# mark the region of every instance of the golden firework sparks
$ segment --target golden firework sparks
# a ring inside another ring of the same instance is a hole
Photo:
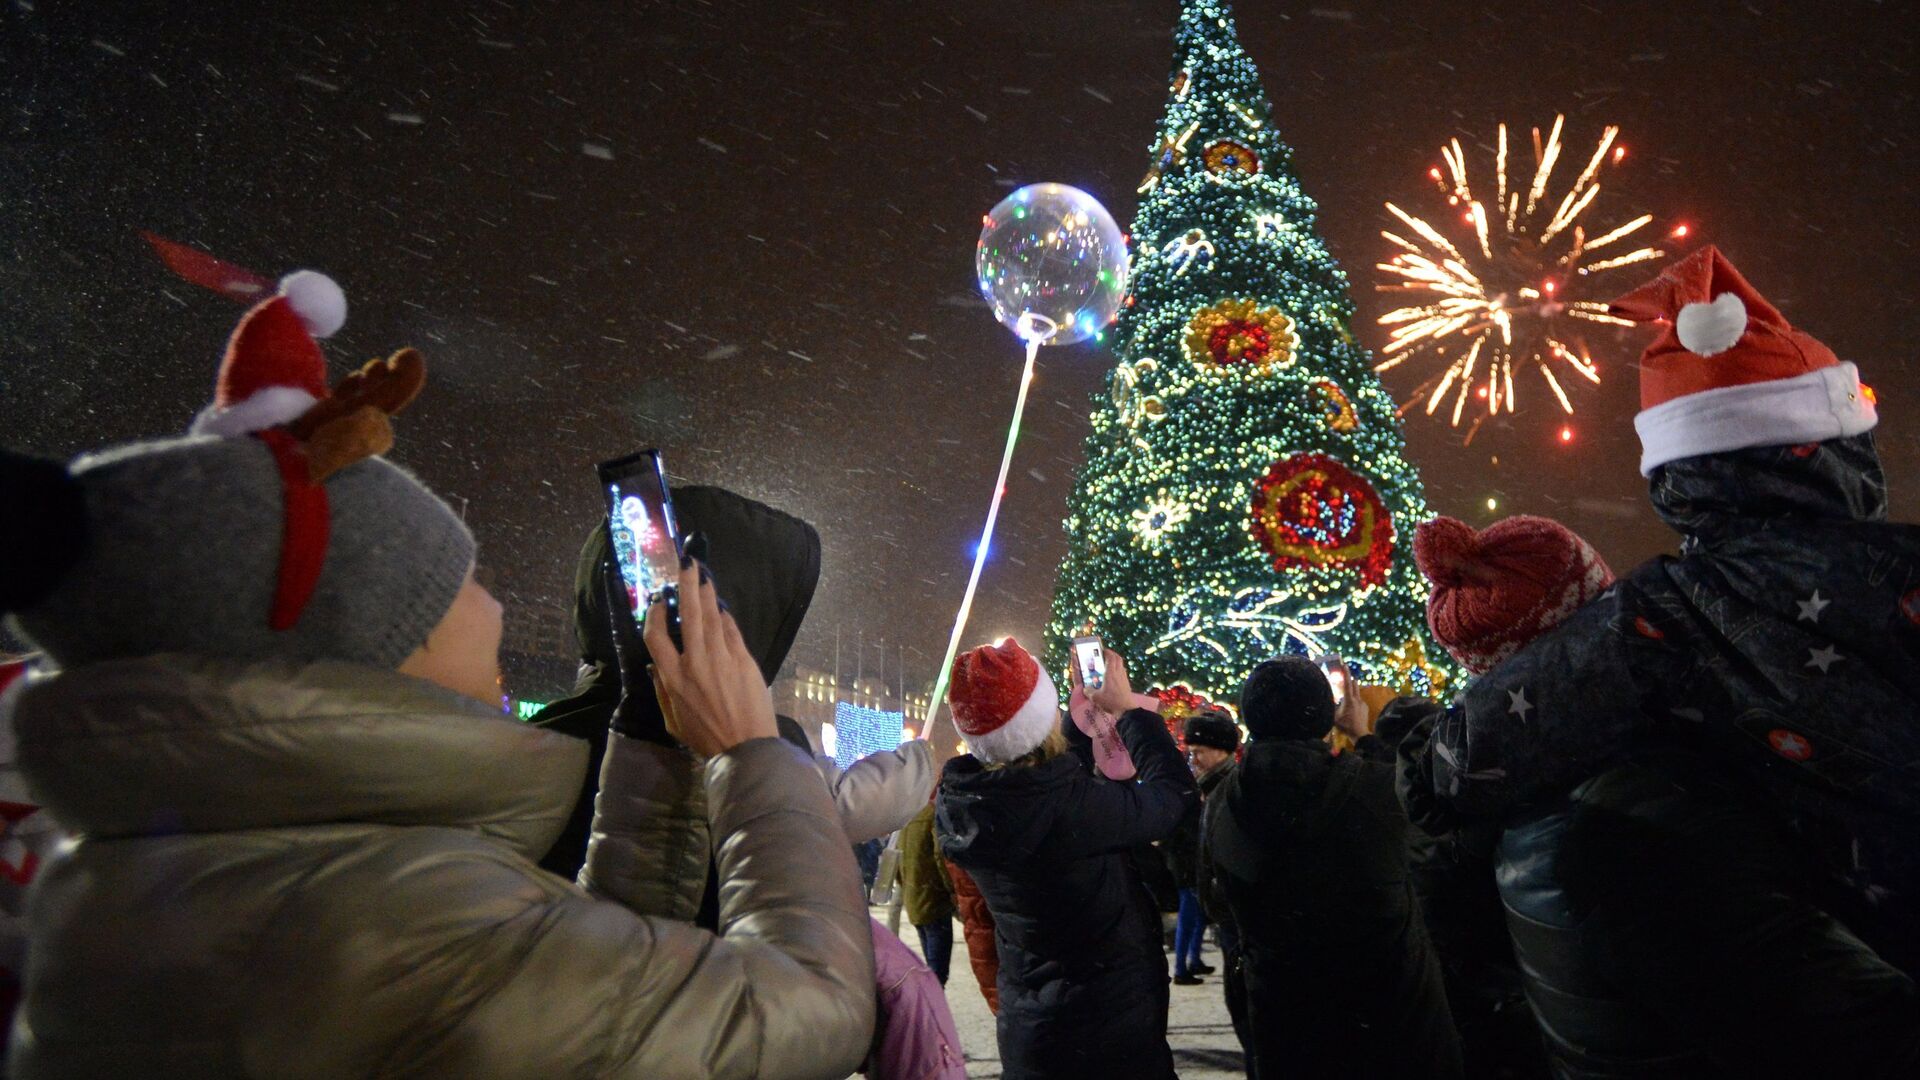
[[[1434,224],[1388,201],[1386,208],[1406,229],[1381,233],[1398,251],[1376,268],[1386,276],[1377,290],[1408,295],[1408,304],[1382,315],[1377,322],[1391,329],[1376,371],[1383,372],[1424,353],[1444,361],[1446,368],[1417,389],[1402,413],[1424,398],[1426,414],[1435,416],[1452,392],[1450,424],[1460,425],[1470,395],[1484,400],[1485,412],[1474,424],[1517,407],[1515,367],[1536,369],[1559,405],[1570,415],[1574,407],[1554,369],[1599,384],[1600,372],[1573,321],[1626,326],[1628,322],[1608,314],[1606,303],[1586,298],[1596,278],[1616,269],[1659,258],[1665,253],[1650,245],[1620,252],[1654,220],[1650,213],[1604,228],[1587,219],[1602,189],[1601,172],[1625,158],[1617,126],[1608,126],[1585,165],[1558,199],[1549,193],[1563,150],[1564,116],[1557,116],[1547,136],[1532,128],[1533,175],[1511,176],[1508,125],[1499,125],[1493,165],[1494,196],[1490,204],[1470,184],[1467,156],[1457,137],[1440,149],[1442,163],[1428,173],[1457,215],[1454,240]]]

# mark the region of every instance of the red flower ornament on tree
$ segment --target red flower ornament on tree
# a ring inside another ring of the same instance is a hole
[[[1299,339],[1293,320],[1277,308],[1260,306],[1253,301],[1229,299],[1203,309],[1190,321],[1184,344],[1187,360],[1204,370],[1220,371],[1241,368],[1259,374],[1286,368],[1293,364],[1299,345]]]
[[[1391,518],[1371,484],[1325,453],[1304,453],[1276,462],[1254,487],[1250,527],[1256,539],[1273,557],[1275,569],[1283,572],[1295,568],[1352,568],[1358,571],[1363,586],[1383,583],[1391,564],[1394,534]]]

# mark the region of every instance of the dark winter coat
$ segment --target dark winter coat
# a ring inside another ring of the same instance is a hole
[[[1139,772],[1138,782],[1113,782],[1092,774],[1077,755],[1065,753],[1038,765],[989,769],[969,755],[946,764],[938,802],[938,831],[944,853],[973,877],[993,913],[1000,968],[998,1034],[1003,1074],[1009,1078],[1046,1077],[1167,1078],[1174,1072],[1165,1036],[1169,990],[1158,919],[1127,860],[1128,849],[1165,838],[1197,798],[1190,773],[1158,715],[1135,709],[1121,717],[1117,728]]]
[[[1435,836],[1416,828],[1408,830],[1413,886],[1431,942],[1440,963],[1451,1013],[1460,1038],[1464,1070],[1468,1077],[1536,1077],[1548,1069],[1537,1026],[1528,1007],[1501,898],[1495,882],[1495,850],[1502,836],[1498,822],[1472,821]],[[1391,765],[1401,744],[1418,730],[1414,745],[1424,749],[1426,733],[1446,709],[1429,698],[1404,695],[1385,705],[1372,732],[1357,743],[1362,756]]]
[[[683,534],[703,533],[708,539],[705,559],[749,649],[771,684],[793,643],[818,583],[821,542],[812,526],[782,512],[720,488],[691,486],[673,488],[676,517]],[[607,742],[608,727],[621,695],[621,681],[601,571],[609,556],[607,527],[604,521],[588,537],[576,565],[574,618],[581,663],[573,694],[546,707],[532,718],[533,725],[586,740],[590,747],[590,761],[581,794],[559,839],[541,861],[542,867],[571,880],[585,861],[595,794]]]
[[[1912,980],[1880,959],[1821,906],[1825,885],[1767,807],[1750,801],[1739,784],[1687,754],[1666,751],[1611,770],[1577,788],[1563,808],[1508,829],[1501,845],[1500,887],[1529,980],[1528,990],[1560,1075],[1586,1077],[1907,1077],[1920,1075],[1920,996]]]
[[[1205,797],[1201,809],[1201,832],[1195,855],[1196,873],[1195,886],[1201,907],[1209,923],[1222,927],[1231,935],[1235,928],[1223,881],[1214,864],[1208,840],[1214,828],[1222,801],[1218,796],[1238,767],[1237,761],[1231,758],[1206,777],[1210,785],[1204,788]]]
[[[1883,476],[1870,434],[1793,447],[1764,447],[1682,459],[1655,470],[1650,493],[1657,513],[1685,537],[1680,556],[1654,559],[1473,684],[1448,712],[1407,776],[1408,808],[1423,827],[1442,832],[1463,818],[1496,819],[1553,798],[1650,746],[1678,746],[1738,778],[1760,803],[1773,807],[1828,880],[1846,885],[1849,924],[1912,974],[1920,966],[1920,750],[1920,526],[1889,523]]]
[[[1462,1066],[1437,960],[1429,945],[1408,870],[1408,823],[1394,795],[1392,768],[1351,753],[1336,756],[1320,741],[1254,740],[1238,767],[1213,797],[1218,809],[1206,840],[1216,873],[1221,877],[1241,940],[1256,1058],[1263,1075],[1375,1078],[1459,1076]]]
[[[1224,776],[1231,770],[1232,761],[1231,757],[1218,766],[1195,779],[1203,802],[1192,806],[1175,830],[1161,845],[1168,871],[1179,889],[1197,889],[1199,882],[1198,865],[1204,802],[1217,788]]]

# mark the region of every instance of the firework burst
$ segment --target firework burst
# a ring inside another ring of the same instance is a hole
[[[1611,227],[1591,222],[1588,212],[1601,192],[1601,170],[1624,159],[1617,126],[1607,126],[1590,158],[1562,196],[1549,193],[1562,155],[1564,116],[1558,116],[1547,136],[1532,128],[1533,169],[1530,178],[1510,173],[1508,126],[1499,125],[1492,175],[1495,193],[1489,202],[1470,185],[1466,155],[1458,138],[1440,149],[1445,166],[1428,173],[1452,206],[1455,238],[1389,201],[1385,207],[1405,228],[1406,236],[1389,228],[1381,235],[1400,250],[1377,268],[1385,276],[1377,290],[1406,296],[1408,302],[1377,320],[1391,330],[1376,371],[1384,372],[1416,356],[1433,356],[1447,366],[1415,391],[1402,413],[1424,398],[1426,414],[1435,416],[1451,396],[1450,423],[1459,427],[1470,395],[1482,399],[1468,439],[1482,421],[1516,408],[1516,368],[1534,368],[1566,414],[1574,411],[1562,379],[1577,377],[1599,384],[1600,372],[1578,330],[1578,322],[1627,325],[1590,296],[1596,281],[1610,272],[1664,255],[1657,247],[1623,244],[1653,222],[1650,213]]]

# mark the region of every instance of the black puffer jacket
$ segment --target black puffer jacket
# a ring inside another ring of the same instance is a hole
[[[1190,774],[1158,715],[1136,709],[1119,718],[1117,728],[1139,772],[1138,783],[1112,782],[1089,772],[1080,756],[1068,752],[1037,766],[990,769],[966,755],[947,762],[938,798],[937,831],[944,854],[974,879],[993,915],[1000,966],[998,1036],[1003,1074],[1010,1078],[1052,1077],[1168,1078],[1174,1071],[1165,1036],[1169,990],[1157,915],[1128,861],[1128,849],[1166,837],[1197,798]]]
[[[1430,938],[1441,965],[1448,1002],[1459,1037],[1466,1076],[1494,1079],[1543,1076],[1547,1068],[1538,1028],[1528,1007],[1495,880],[1494,855],[1501,833],[1498,823],[1477,820],[1436,836],[1416,828],[1409,831],[1412,880]],[[1377,719],[1374,732],[1360,740],[1356,748],[1366,757],[1391,765],[1402,742],[1417,729],[1422,739],[1445,708],[1424,696],[1402,696],[1389,703]]]
[[[1682,459],[1655,470],[1650,497],[1658,513],[1685,537],[1679,558],[1658,557],[1473,684],[1437,726],[1407,779],[1408,809],[1423,827],[1443,832],[1463,818],[1496,819],[1554,798],[1649,746],[1679,747],[1740,781],[1758,803],[1769,806],[1828,880],[1844,887],[1848,924],[1911,974],[1920,968],[1920,704],[1920,526],[1888,523],[1884,480],[1870,434],[1795,447],[1764,447]]]
[[[1824,884],[1769,810],[1745,797],[1738,784],[1686,754],[1666,751],[1613,769],[1579,786],[1563,806],[1508,828],[1501,843],[1499,880],[1515,942],[1557,1076],[1574,1080],[1620,1077],[1907,1077],[1920,1075],[1920,998],[1913,981],[1878,957],[1822,907]]]
[[[821,542],[812,526],[781,511],[720,488],[689,485],[672,489],[677,521],[686,536],[698,532],[706,538],[705,562],[712,569],[719,596],[728,604],[748,648],[771,684],[792,645],[818,584]],[[585,861],[596,792],[611,719],[621,695],[621,681],[600,569],[608,558],[607,526],[603,520],[587,538],[576,567],[574,617],[581,662],[573,694],[546,707],[532,718],[532,724],[588,741],[592,752],[580,798],[560,838],[541,861],[542,867],[571,880]]]
[[[1221,879],[1242,941],[1255,1054],[1261,1074],[1367,1078],[1460,1076],[1462,1066],[1437,960],[1429,944],[1408,871],[1408,822],[1394,794],[1392,768],[1351,753],[1336,756],[1320,741],[1256,740],[1216,796],[1207,839],[1215,874]]]

